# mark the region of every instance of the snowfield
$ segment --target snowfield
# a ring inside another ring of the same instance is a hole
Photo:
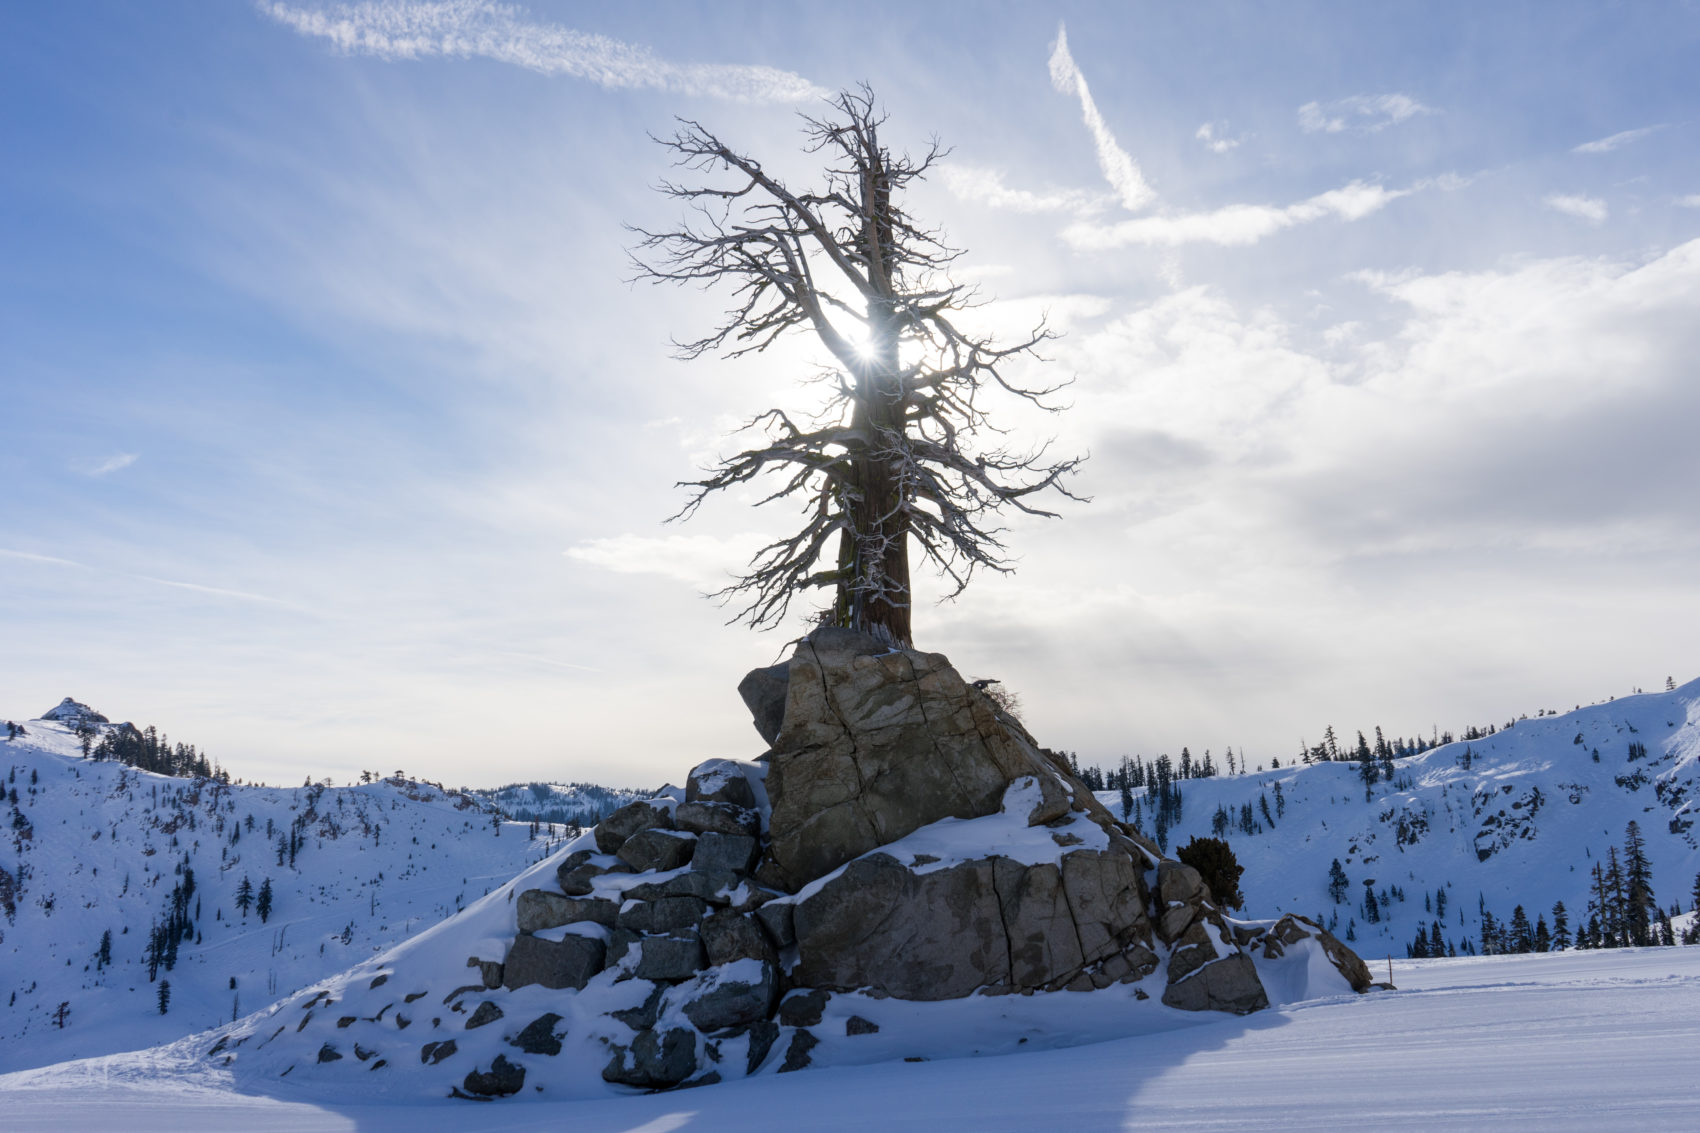
[[[209,1068],[192,1043],[0,1075],[0,1107],[9,1129],[52,1131],[102,1128],[179,1133],[236,1128],[299,1131],[529,1130],[559,1127],[577,1131],[960,1129],[1559,1129],[1692,1128],[1696,1121],[1695,1051],[1700,1039],[1700,948],[1646,949],[1393,962],[1399,990],[1291,1003],[1246,1018],[1208,1017],[1191,1027],[1078,1047],[948,1060],[817,1069],[679,1092],[570,1102],[472,1102],[390,1105],[328,1100],[278,1082],[262,1093],[237,1090],[227,1072]]]
[[[1166,838],[1170,853],[1194,836],[1225,836],[1245,869],[1241,884],[1248,910],[1281,910],[1321,918],[1368,961],[1403,956],[1417,930],[1436,921],[1435,892],[1447,889],[1441,936],[1450,945],[1479,944],[1483,907],[1502,923],[1522,904],[1531,924],[1564,901],[1572,935],[1586,924],[1592,867],[1623,851],[1627,823],[1635,820],[1645,840],[1657,905],[1690,911],[1700,849],[1700,679],[1668,691],[1635,695],[1525,720],[1484,738],[1456,742],[1396,760],[1394,781],[1378,780],[1367,801],[1356,763],[1283,764],[1281,768],[1182,781],[1183,814]],[[1348,878],[1347,895],[1337,904],[1328,893],[1329,865],[1337,858]],[[1144,831],[1154,833],[1152,799],[1136,789]],[[1378,921],[1365,916],[1365,882],[1374,882]],[[1122,813],[1118,791],[1097,796],[1118,816]]]
[[[157,1044],[239,1017],[441,922],[557,848],[558,840],[532,839],[528,824],[503,822],[471,796],[402,778],[349,787],[265,787],[153,775],[114,762],[85,760],[70,722],[25,720],[27,734],[0,745],[0,788],[6,791],[0,859],[0,1072]],[[192,870],[193,888],[185,907],[192,935],[178,942],[174,966],[148,974],[150,928],[162,923]],[[269,880],[274,900],[266,918],[237,906],[244,878],[256,892]],[[168,1014],[157,1008],[160,981],[171,982]],[[96,959],[103,935],[109,933],[110,961]],[[296,840],[294,855],[280,852],[279,840]],[[62,1028],[53,1017],[61,1002],[69,1013]]]

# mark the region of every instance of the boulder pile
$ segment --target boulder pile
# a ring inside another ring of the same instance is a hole
[[[756,761],[710,760],[692,769],[684,787],[627,805],[558,853],[451,919],[366,963],[225,1029],[207,1057],[268,1075],[321,1079],[350,1090],[376,1070],[397,1088],[483,1099],[539,1090],[667,1089],[834,1060],[915,1056],[903,1029],[954,999],[951,1017],[995,1029],[1044,1018],[1066,1039],[1090,1006],[1100,1018],[1145,1010],[1255,1012],[1271,1002],[1258,970],[1279,971],[1284,995],[1321,972],[1332,989],[1371,987],[1363,962],[1317,925],[1293,915],[1259,923],[1225,917],[1199,874],[1114,817],[1058,758],[939,655],[890,647],[848,630],[819,629],[801,642],[787,663],[751,673],[739,688],[768,750]]]
[[[1069,770],[940,655],[892,648],[851,631],[822,628],[803,641],[787,664],[749,674],[740,688],[770,752],[753,764],[713,759],[692,770],[684,790],[627,805],[595,828],[594,846],[568,854],[559,864],[556,887],[519,893],[516,937],[502,963],[481,962],[491,986],[581,989],[603,972],[650,987],[640,1008],[622,1014],[630,1041],[611,1045],[604,1078],[654,1089],[718,1073],[717,1044],[744,1037],[744,1074],[768,1059],[783,1026],[789,1033],[781,1068],[804,1067],[827,998],[849,992],[914,1000],[1100,989],[1162,975],[1161,1002],[1183,1010],[1255,1011],[1269,1005],[1248,948],[1273,956],[1305,936],[1322,937],[1327,954],[1357,990],[1370,986],[1368,972],[1352,953],[1308,920],[1284,917],[1273,930],[1229,924],[1194,868],[1164,858],[1155,845],[1113,816]]]

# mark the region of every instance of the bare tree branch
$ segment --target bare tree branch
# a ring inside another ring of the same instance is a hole
[[[791,499],[801,503],[801,527],[755,552],[749,568],[716,596],[745,602],[733,618],[762,628],[783,621],[797,595],[817,587],[834,590],[830,619],[908,643],[911,635],[910,539],[959,594],[978,570],[1011,571],[995,518],[1004,509],[1035,516],[1055,516],[1031,498],[1050,491],[1076,501],[1062,482],[1079,468],[1081,458],[1047,459],[1048,443],[1026,454],[975,444],[979,435],[1002,436],[980,404],[983,392],[994,389],[1053,413],[1062,408],[1050,400],[1068,381],[1030,388],[1006,376],[1016,362],[1042,361],[1038,349],[1055,335],[1043,322],[1015,342],[1004,343],[959,329],[951,315],[977,305],[975,290],[949,280],[949,269],[962,254],[901,209],[901,193],[948,153],[935,138],[919,158],[895,154],[879,140],[886,117],[866,85],[835,95],[822,117],[804,116],[805,151],[823,156],[822,184],[796,191],[695,121],[682,120],[672,137],[660,140],[684,174],[658,188],[686,206],[686,219],[667,231],[634,230],[636,279],[723,290],[732,300],[715,326],[701,337],[674,342],[683,359],[715,352],[732,358],[761,353],[793,331],[808,330],[835,363],[822,373],[832,392],[807,429],[777,408],[756,415],[744,428],[763,440],[706,470],[673,520],[691,517],[710,494],[760,481],[766,493],[757,505]]]

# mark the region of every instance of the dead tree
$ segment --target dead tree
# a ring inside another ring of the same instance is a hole
[[[1045,446],[1023,453],[1006,448],[982,405],[988,392],[1001,391],[1055,412],[1048,398],[1061,386],[1027,386],[1008,372],[1053,335],[1044,325],[1008,344],[963,330],[952,320],[974,300],[972,289],[950,280],[949,269],[962,253],[903,211],[901,195],[945,154],[935,140],[920,159],[891,153],[878,137],[886,119],[866,85],[837,95],[822,118],[804,115],[806,151],[820,156],[824,167],[820,186],[797,190],[692,120],[661,142],[690,177],[661,184],[661,192],[688,205],[687,219],[670,231],[637,230],[639,279],[729,290],[734,302],[709,334],[675,344],[682,359],[717,352],[731,359],[761,353],[790,331],[812,333],[831,359],[818,376],[829,390],[825,404],[809,419],[771,408],[747,422],[762,441],[708,469],[675,519],[690,517],[709,494],[753,481],[769,489],[761,502],[800,500],[803,525],[757,551],[744,574],[716,596],[747,601],[735,617],[759,628],[778,624],[801,591],[831,587],[836,597],[822,620],[871,632],[903,645],[911,642],[910,538],[959,595],[977,570],[1011,571],[995,515],[1006,508],[1053,517],[1032,499],[1046,489],[1075,500],[1061,481],[1078,467],[1080,458],[1048,460]]]

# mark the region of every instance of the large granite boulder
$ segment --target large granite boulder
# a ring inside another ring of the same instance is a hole
[[[550,941],[521,932],[509,951],[504,966],[504,986],[510,990],[534,984],[553,989],[581,989],[604,965],[606,945],[600,938],[568,934],[561,941]]]
[[[930,869],[906,864],[890,853],[873,853],[851,862],[795,902],[792,920],[798,960],[793,979],[800,986],[840,990],[867,988],[902,999],[929,1000],[959,998],[982,988],[1021,990],[1062,988],[1110,958],[1138,950],[1118,971],[1149,971],[1151,934],[1141,873],[1125,847],[1113,845],[1063,853],[1059,860],[1030,863],[997,854]]]
[[[892,648],[854,631],[823,627],[802,641],[788,664],[783,724],[774,740],[766,783],[771,807],[768,879],[795,888],[869,851],[943,818],[974,818],[998,812],[1007,785],[1031,775],[1043,791],[1032,820],[1053,821],[1072,809],[1094,812],[1106,823],[1114,820],[1101,805],[983,692],[967,684],[942,655]]]

